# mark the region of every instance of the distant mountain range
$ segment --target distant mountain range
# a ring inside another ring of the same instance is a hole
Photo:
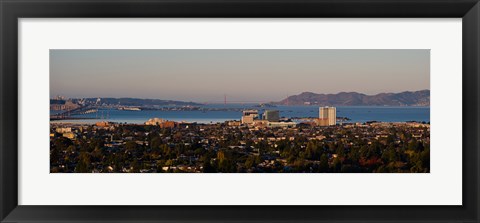
[[[421,90],[419,91],[407,91],[399,93],[382,93],[374,95],[367,95],[355,92],[342,92],[335,94],[320,94],[309,92],[304,92],[298,95],[289,96],[289,97],[278,102],[274,102],[274,104],[287,105],[307,105],[332,106],[430,106],[430,90]]]

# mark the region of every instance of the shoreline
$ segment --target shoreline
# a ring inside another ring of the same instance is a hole
[[[98,119],[96,121],[92,121],[96,119],[86,119],[94,122],[81,122],[85,119],[73,119],[75,120],[50,121],[50,125],[63,125],[67,124],[80,125],[94,125],[99,122],[107,122],[112,124],[127,125],[146,125],[145,122],[147,121],[141,122],[124,122],[112,120]],[[365,124],[369,123],[392,124],[402,124],[413,123],[426,124],[430,124],[430,122],[424,121],[417,121],[413,120],[405,121],[379,121],[372,120],[364,122],[345,122],[337,123],[337,125],[352,124],[358,124],[356,123]],[[239,120],[229,120],[213,122],[213,121],[208,122],[190,121],[184,120],[182,121],[174,121],[175,122],[180,123],[193,124],[212,125],[223,124],[227,122],[239,122]],[[297,124],[300,124],[304,122],[294,122]],[[170,120],[168,121],[172,121],[174,120]]]
[[[104,121],[125,124],[143,124],[152,118],[156,117],[171,121],[178,122],[200,123],[205,124],[223,123],[227,121],[241,120],[241,112],[217,111],[204,112],[196,110],[194,111],[155,111],[151,110],[133,111],[114,110],[110,109],[102,110],[101,116],[97,114],[77,115],[73,115],[69,117],[58,118],[54,116],[50,117],[50,123],[66,123],[93,124]],[[337,123],[362,123],[374,121],[379,122],[430,122],[430,107],[396,107],[380,106],[382,107],[372,106],[367,107],[359,106],[353,107],[338,107],[337,114]],[[298,123],[310,121],[318,116],[318,110],[312,109],[317,107],[307,106],[287,106],[279,108],[273,108],[273,110],[278,110],[285,119],[289,119]],[[104,111],[107,111],[106,116]]]

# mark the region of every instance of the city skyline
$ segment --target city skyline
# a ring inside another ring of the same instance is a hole
[[[202,102],[222,102],[225,96],[231,101],[280,101],[288,96],[307,92],[331,94],[342,92],[355,92],[371,95],[382,93],[394,93],[430,89],[430,50],[222,50],[200,50],[50,50],[50,97],[60,95],[72,98],[101,97],[111,97],[116,98],[127,97]]]
[[[430,173],[430,50],[286,50],[232,50],[196,50],[50,50],[50,97],[63,96],[50,101],[50,173],[304,173]]]

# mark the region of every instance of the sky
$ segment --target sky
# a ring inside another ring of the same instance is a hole
[[[71,98],[98,97],[121,97],[144,98],[201,102],[223,102],[225,95],[228,102],[261,102],[278,101],[290,96],[305,92],[324,93],[357,92],[369,95],[381,93],[392,93],[430,89],[430,49],[361,50],[289,49],[193,49],[111,50],[65,50],[50,50],[50,97],[59,95]]]

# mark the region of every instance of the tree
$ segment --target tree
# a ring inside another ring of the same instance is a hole
[[[420,157],[419,158],[421,161],[423,165],[423,167],[429,169],[430,167],[430,149],[428,148],[426,149],[420,153]]]
[[[315,157],[316,148],[316,144],[312,141],[309,141],[307,144],[307,145],[305,153],[305,158],[310,159],[314,159]]]
[[[422,161],[418,160],[418,161],[414,163],[413,167],[410,168],[410,171],[416,173],[420,172],[424,172],[426,170],[423,168],[423,164]]]
[[[338,155],[343,157],[345,154],[345,147],[343,143],[339,142],[338,142],[336,150],[336,152]]]
[[[75,172],[82,173],[86,173],[91,171],[91,169],[90,164],[91,166],[90,156],[89,154],[85,152],[81,152],[79,158],[79,160],[75,169]]]
[[[321,158],[320,159],[320,164],[319,171],[322,172],[327,172],[329,171],[328,156],[327,158],[326,154],[322,154]]]
[[[132,163],[131,162],[131,166],[132,172],[136,173],[140,172],[140,167],[141,167],[137,160],[138,159],[134,159]]]
[[[342,164],[341,163],[340,159],[337,157],[333,159],[333,171],[336,172],[340,172]]]
[[[255,158],[253,156],[249,156],[246,160],[245,163],[245,167],[248,169],[252,168],[255,164]]]
[[[203,172],[206,173],[214,173],[216,172],[215,168],[211,165],[211,163],[210,159],[206,160],[205,160],[203,164]]]
[[[137,145],[136,142],[132,141],[127,141],[129,142],[126,142],[125,146],[125,150],[132,152],[130,151],[134,151],[137,149]]]

